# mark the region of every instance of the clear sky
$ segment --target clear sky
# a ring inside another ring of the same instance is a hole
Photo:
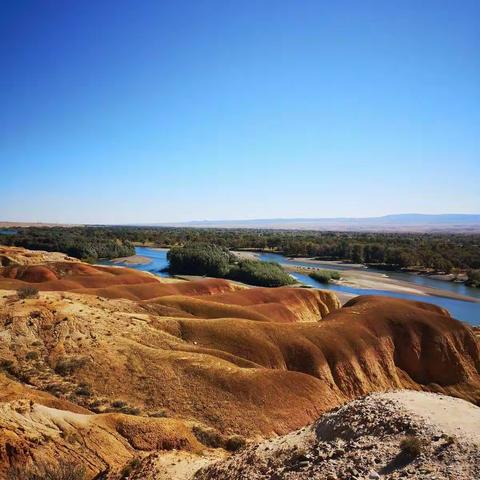
[[[479,213],[480,205],[480,1],[413,0],[409,1],[236,0],[48,1],[0,0],[0,220],[60,222],[117,223],[284,217],[368,216],[406,212],[433,213]]]

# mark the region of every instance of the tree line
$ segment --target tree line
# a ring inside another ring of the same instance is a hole
[[[134,246],[130,241],[120,238],[108,232],[108,229],[103,229],[79,227],[44,227],[32,227],[28,228],[13,228],[14,234],[0,234],[0,243],[4,245],[18,246],[30,249],[61,252],[73,257],[90,262],[94,262],[100,259],[108,259],[133,255],[135,253]]]
[[[272,251],[295,257],[311,257],[323,260],[339,260],[394,269],[408,268],[427,269],[440,272],[473,271],[480,269],[480,234],[448,234],[337,232],[249,229],[209,229],[161,227],[91,226],[93,227],[17,228],[15,235],[0,235],[0,242],[29,248],[60,251],[82,258],[110,258],[133,254],[133,245],[141,245],[170,247],[199,242],[216,245],[230,249],[247,249]]]
[[[240,259],[226,248],[213,244],[198,242],[189,242],[182,246],[174,246],[168,251],[169,267],[170,273],[175,274],[197,275],[226,278],[257,286],[276,287],[295,283],[294,279],[277,263],[263,262],[252,260],[244,260]]]

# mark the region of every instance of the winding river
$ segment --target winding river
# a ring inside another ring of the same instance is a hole
[[[454,317],[473,325],[480,325],[480,290],[468,287],[463,284],[437,280],[423,276],[398,272],[376,271],[391,278],[408,282],[415,286],[424,286],[468,296],[477,300],[472,302],[437,296],[428,296],[382,290],[364,289],[342,285],[318,283],[307,275],[295,272],[291,273],[299,282],[317,288],[357,295],[382,295],[406,299],[429,302],[448,309]],[[162,271],[168,266],[167,249],[155,249],[144,247],[136,247],[136,255],[149,258],[151,262],[147,264],[129,265],[125,266],[152,273],[161,276],[170,276]],[[352,266],[326,264],[305,262],[300,260],[292,260],[280,254],[266,253],[260,253],[258,257],[260,261],[276,262],[285,265],[305,267],[316,267],[340,270],[351,270]],[[368,269],[369,272],[375,272],[375,269]],[[112,262],[103,262],[110,264]]]

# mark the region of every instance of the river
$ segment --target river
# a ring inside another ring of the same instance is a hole
[[[342,285],[318,283],[307,275],[295,272],[291,273],[299,282],[316,288],[335,291],[357,295],[382,295],[412,300],[428,302],[448,309],[454,317],[473,325],[480,325],[480,290],[468,287],[462,284],[437,280],[409,273],[377,271],[383,275],[387,275],[392,278],[408,282],[414,285],[420,285],[465,295],[479,299],[477,303],[436,296],[427,296],[381,290],[363,289]],[[162,276],[170,276],[163,270],[168,266],[167,249],[155,249],[144,247],[136,247],[136,254],[150,259],[151,263],[143,265],[124,265],[133,268]],[[258,258],[262,261],[271,261],[287,265],[328,268],[338,270],[350,270],[351,266],[315,263],[303,262],[299,260],[292,260],[282,255],[269,253],[260,253]],[[372,268],[367,271],[376,272]]]

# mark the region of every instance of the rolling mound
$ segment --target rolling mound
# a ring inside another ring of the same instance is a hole
[[[66,262],[71,261],[78,262],[78,260],[58,252],[49,252],[25,249],[21,247],[5,246],[0,245],[0,266],[19,265],[34,265],[42,263],[63,261]]]
[[[251,438],[284,434],[315,421],[323,412],[370,392],[404,388],[443,393],[480,404],[480,354],[478,341],[471,329],[451,317],[446,310],[425,303],[373,296],[356,297],[341,308],[333,293],[301,288],[248,288],[220,279],[166,282],[152,275],[124,268],[92,266],[76,261],[43,261],[36,263],[3,267],[0,271],[0,427],[7,441],[0,445],[0,480],[9,468],[30,459],[83,458],[90,479],[104,471],[108,478],[117,478],[118,469],[134,458],[164,449],[179,448],[194,452],[212,445],[224,445],[222,438],[238,434]],[[34,286],[41,292],[34,298],[20,299],[14,290],[22,286]],[[82,440],[69,447],[64,439],[76,434]],[[92,452],[99,443],[103,445],[95,458]]]

